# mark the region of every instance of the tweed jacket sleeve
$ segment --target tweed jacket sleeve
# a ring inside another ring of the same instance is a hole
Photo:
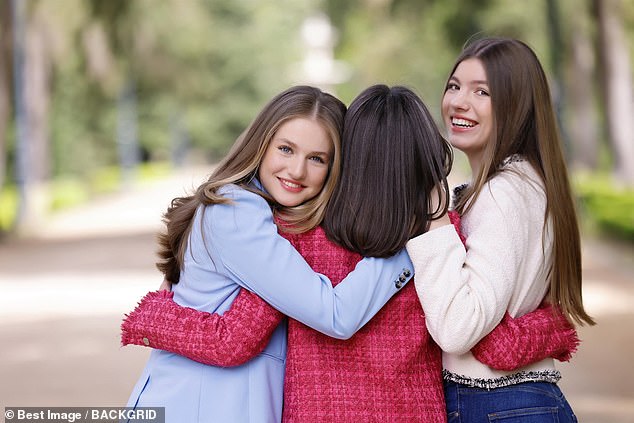
[[[209,313],[182,306],[173,301],[173,293],[166,291],[151,292],[141,299],[137,307],[125,317],[121,326],[121,345],[141,345],[172,352],[201,363],[225,367],[241,365],[257,355],[265,348],[273,332],[283,319],[283,314],[273,308],[256,295],[243,288],[228,310],[222,315]]]
[[[202,363],[220,366],[236,366],[244,363],[262,351],[276,326],[282,321],[283,315],[274,309],[256,295],[242,289],[229,310],[222,315],[212,314],[181,306],[173,301],[173,294],[166,291],[148,293],[139,303],[135,310],[125,317],[121,327],[122,331],[121,338],[122,345],[134,345],[147,346],[172,352]],[[479,361],[493,368],[501,370],[512,370],[551,356],[561,361],[568,361],[577,348],[579,342],[575,329],[558,310],[546,304],[535,311],[519,318],[513,319],[507,314],[500,324],[473,348],[472,352]],[[302,235],[286,235],[286,237],[301,254],[303,248]],[[460,232],[460,217],[456,212],[450,212],[450,219],[464,243],[464,238]]]
[[[121,327],[121,345],[136,345],[150,347],[175,353],[204,364],[228,367],[241,365],[257,355],[264,349],[277,325],[283,320],[284,315],[276,310],[255,294],[245,289],[241,289],[231,306],[224,314],[213,314],[182,306],[173,300],[173,293],[166,291],[151,292],[142,298],[135,309],[124,318]],[[314,230],[306,234],[281,234],[302,254],[305,244],[310,244],[315,237],[316,231]]]
[[[471,351],[477,360],[497,370],[512,371],[547,358],[551,357],[560,361],[569,361],[580,343],[576,330],[559,309],[549,304],[545,303],[534,311],[517,318],[513,318],[507,313],[498,326],[474,346]]]
[[[241,365],[256,356],[264,349],[277,325],[283,320],[284,315],[272,307],[254,293],[242,288],[231,306],[224,314],[208,313],[177,304],[173,299],[173,293],[166,291],[150,292],[143,297],[135,309],[124,318],[121,327],[121,345],[135,345],[151,347],[175,353],[204,364],[228,367]],[[286,237],[301,254],[300,236],[287,234]]]
[[[242,290],[230,308],[224,315],[212,314],[181,306],[174,302],[171,293],[164,291],[148,293],[122,322],[121,344],[147,346],[172,352],[202,363],[220,366],[236,366],[244,363],[262,351],[276,326],[281,322],[283,315],[271,307],[258,297],[246,290]],[[471,350],[477,360],[495,369],[511,371],[551,356],[560,361],[569,361],[580,343],[576,331],[560,311],[547,303],[533,312],[515,319],[507,314],[498,326]]]

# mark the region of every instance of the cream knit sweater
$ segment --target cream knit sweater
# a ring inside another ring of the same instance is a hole
[[[451,225],[438,228],[412,239],[406,246],[415,268],[415,286],[424,311],[429,332],[443,350],[443,365],[446,371],[446,378],[475,386],[492,387],[528,380],[544,380],[555,381],[559,378],[552,359],[547,359],[510,373],[495,370],[477,361],[469,351],[481,339],[497,326],[507,310],[512,317],[521,316],[537,308],[549,289],[547,276],[550,263],[552,240],[548,232],[544,233],[544,216],[546,201],[542,181],[529,163],[514,156],[484,188],[469,212],[462,217],[462,231],[466,238],[466,250]],[[520,376],[508,377],[519,372]]]

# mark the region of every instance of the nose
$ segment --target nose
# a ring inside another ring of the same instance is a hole
[[[306,176],[306,161],[302,158],[296,155],[291,161],[288,168],[289,176],[293,179],[299,181],[303,180]]]
[[[461,90],[452,93],[449,99],[449,104],[455,109],[465,110],[469,108],[469,104],[467,94],[465,90]]]

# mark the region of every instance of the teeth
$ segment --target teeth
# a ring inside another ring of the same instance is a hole
[[[290,182],[285,180],[281,180],[282,184],[283,184],[291,188],[297,188],[301,187],[301,185]]]
[[[456,126],[469,127],[473,127],[474,125],[474,123],[465,119],[456,118],[452,118],[452,124]]]

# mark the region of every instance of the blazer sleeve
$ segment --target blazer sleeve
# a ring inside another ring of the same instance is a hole
[[[216,266],[237,284],[255,293],[282,313],[303,323],[327,335],[341,339],[348,339],[375,315],[388,300],[413,277],[413,266],[406,251],[402,250],[394,256],[386,259],[364,258],[344,280],[335,287],[325,275],[315,273],[302,257],[288,241],[278,234],[270,207],[261,196],[242,189],[237,188],[226,192],[226,196],[232,200],[230,204],[217,204],[206,208],[203,220],[206,246],[212,252]]]
[[[173,293],[166,291],[150,292],[143,297],[135,309],[124,318],[121,327],[121,345],[136,345],[150,347],[175,353],[201,363],[218,366],[236,366],[245,363],[263,351],[277,326],[282,322],[284,316],[254,294],[246,290],[242,289],[228,310],[222,315],[200,311],[192,308],[182,306],[173,301]]]
[[[517,318],[513,318],[507,313],[499,325],[472,348],[471,352],[477,360],[497,370],[512,371],[547,358],[551,357],[561,361],[569,361],[577,349],[580,342],[574,327],[566,318],[560,309],[545,303],[539,308],[534,311]]]

